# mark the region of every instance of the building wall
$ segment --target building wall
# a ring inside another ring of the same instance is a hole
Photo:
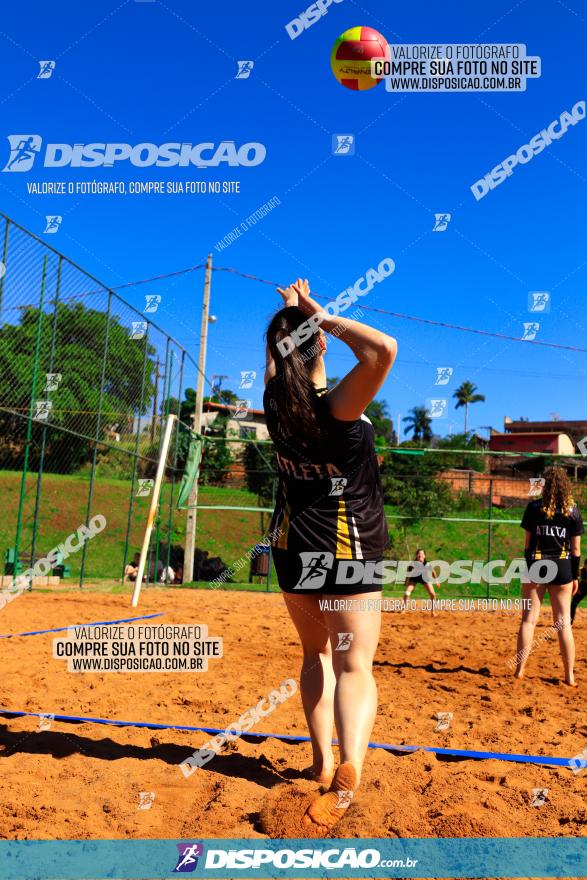
[[[463,491],[476,496],[488,499],[491,485],[493,490],[493,503],[499,505],[504,498],[513,499],[526,503],[530,500],[529,492],[531,484],[529,478],[497,476],[492,477],[488,475],[471,471],[467,472],[456,470],[448,470],[438,475],[437,479],[447,482],[454,492]]]

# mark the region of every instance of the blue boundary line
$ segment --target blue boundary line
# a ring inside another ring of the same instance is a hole
[[[414,752],[420,750],[431,753],[480,760],[494,759],[513,762],[571,767],[571,758],[566,758],[468,750],[408,745],[392,745],[370,742],[368,748],[399,752]],[[232,728],[218,728],[146,722],[123,721],[91,717],[20,711],[12,711],[0,708],[0,716],[21,717],[25,716],[39,717],[51,714],[55,721],[102,724],[123,727],[133,727],[153,729],[165,729],[221,734]],[[255,738],[260,739],[273,738],[284,741],[295,742],[309,742],[311,737],[273,733],[258,733],[246,731],[242,734],[242,738]],[[337,739],[333,741],[334,745],[338,743]]]
[[[116,620],[92,622],[77,624],[51,629],[18,633],[10,634],[2,634],[0,637],[4,639],[60,632],[75,628],[78,628],[131,622],[139,620],[145,620],[163,616],[167,612],[161,612],[153,614]]]

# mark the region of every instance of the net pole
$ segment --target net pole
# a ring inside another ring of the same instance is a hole
[[[204,286],[201,327],[196,405],[193,421],[193,431],[197,434],[201,434],[203,407],[204,385],[206,358],[212,266],[212,257],[210,253],[207,259]],[[188,503],[184,560],[183,583],[191,582],[194,578],[194,564],[196,544],[196,531],[199,478],[198,473]]]
[[[493,479],[490,477],[489,484],[489,494],[487,538],[488,542],[487,555],[488,562],[491,562],[492,546],[492,528],[493,506]],[[487,594],[486,598],[490,599],[490,585],[487,581]]]
[[[138,605],[147,556],[154,523],[157,512],[160,493],[175,420],[177,416],[170,414],[167,418],[166,426],[151,501],[140,558],[139,566],[132,598],[132,607],[136,608]]]
[[[17,517],[15,544],[15,557],[13,573],[13,581],[18,572],[18,565],[27,477],[33,432],[33,420],[35,412],[39,365],[42,337],[44,299],[46,284],[48,257],[45,253],[43,260],[40,297],[39,303],[31,388],[24,454],[24,458]],[[29,582],[29,590],[33,589],[33,577],[31,574]]]

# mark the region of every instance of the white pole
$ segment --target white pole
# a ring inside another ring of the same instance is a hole
[[[203,407],[204,384],[206,361],[207,339],[209,320],[209,312],[212,264],[212,255],[208,254],[206,265],[202,311],[196,404],[193,419],[193,429],[197,434],[201,434]],[[199,479],[199,474],[194,483],[188,502],[186,529],[186,537],[184,554],[183,583],[188,583],[194,579],[194,564],[196,544],[196,528]]]
[[[169,414],[167,419],[164,437],[154,485],[143,543],[141,551],[139,566],[132,598],[132,607],[137,607],[139,599],[149,545],[158,505],[159,497],[169,450],[174,422],[177,417],[173,414]]]

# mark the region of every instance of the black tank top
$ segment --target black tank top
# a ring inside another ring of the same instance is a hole
[[[573,507],[567,515],[557,509],[552,518],[548,519],[541,508],[541,499],[537,499],[528,503],[521,523],[522,527],[531,533],[530,548],[533,559],[568,559],[571,554],[571,537],[583,534],[584,530],[582,517],[577,507]]]
[[[279,478],[279,485],[270,530],[282,529],[273,546],[296,553],[313,550],[332,552],[337,559],[378,559],[389,545],[389,541],[379,469],[374,444],[374,429],[366,415],[354,421],[339,421],[330,414],[324,389],[318,392],[316,404],[321,433],[319,439],[300,442],[299,438],[284,436],[280,429],[276,403],[270,394],[278,392],[280,386],[271,379],[267,384],[263,401],[268,431],[275,447]]]

